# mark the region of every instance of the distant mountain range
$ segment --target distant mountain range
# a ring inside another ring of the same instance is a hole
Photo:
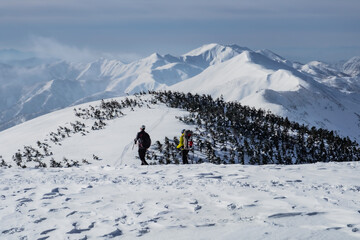
[[[0,51],[0,131],[30,119],[58,109],[94,100],[117,97],[149,90],[172,90],[204,94],[210,94],[214,97],[222,97],[226,100],[236,101],[258,108],[263,108],[298,122],[337,131],[339,134],[360,140],[360,57],[355,57],[346,62],[332,65],[317,61],[304,64],[292,62],[268,50],[254,51],[248,48],[231,45],[208,44],[179,56],[153,54],[143,59],[126,64],[117,60],[102,59],[85,64],[73,63],[51,59],[42,59],[14,50]]]

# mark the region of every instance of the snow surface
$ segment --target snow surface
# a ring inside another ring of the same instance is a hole
[[[20,169],[15,167],[7,169],[0,168],[0,239],[189,239],[360,239],[360,184],[360,162],[336,163],[324,163],[290,166],[276,165],[258,166],[201,164],[197,165],[159,165],[141,166],[140,161],[135,158],[137,151],[132,148],[133,140],[140,125],[145,124],[153,142],[164,138],[178,136],[181,129],[188,127],[174,117],[188,114],[184,111],[168,108],[162,104],[144,108],[134,108],[134,111],[124,110],[125,116],[109,121],[105,129],[91,132],[85,136],[75,135],[63,140],[60,145],[53,145],[54,158],[70,157],[74,159],[87,158],[96,153],[101,159],[85,166],[74,168],[48,168],[38,169],[32,168]],[[54,131],[59,125],[63,126],[76,119],[72,108],[67,108],[40,117],[6,130],[0,133],[0,153],[7,162],[15,152],[24,145],[34,145],[37,141],[48,137],[49,131]],[[95,102],[82,105],[83,107],[100,103]]]
[[[359,163],[319,163],[310,165],[294,166],[264,166],[218,165],[204,164],[199,165],[135,166],[94,166],[66,169],[0,169],[1,208],[0,238],[5,239],[54,239],[137,239],[214,239],[360,239]]]

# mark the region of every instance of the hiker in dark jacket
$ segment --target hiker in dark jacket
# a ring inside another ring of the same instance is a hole
[[[134,140],[134,144],[138,143],[138,148],[139,158],[142,160],[141,165],[148,165],[148,164],[145,159],[146,152],[148,148],[149,148],[151,144],[151,140],[149,134],[145,132],[145,127],[143,124],[140,128],[140,132],[138,132],[136,137]]]

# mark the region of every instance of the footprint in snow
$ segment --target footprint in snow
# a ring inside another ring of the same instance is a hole
[[[33,188],[26,188],[23,190],[24,192],[25,193],[31,190],[36,189],[35,187]]]
[[[150,232],[150,228],[148,227],[147,227],[140,229],[138,232],[137,237],[140,237]]]
[[[21,204],[29,202],[33,202],[33,200],[29,198],[21,198],[17,200],[15,201],[17,201]]]
[[[49,236],[44,236],[46,237],[39,238],[36,240],[45,240],[49,238]]]
[[[210,224],[196,225],[194,226],[198,228],[205,227],[212,227],[216,225],[215,223],[208,223]]]
[[[279,213],[268,216],[268,218],[278,218],[291,217],[298,216],[304,214],[301,212],[294,212],[292,213]]]
[[[217,179],[222,179],[222,176],[220,175],[215,175],[212,173],[201,173],[196,176],[201,179],[202,178]]]
[[[47,230],[46,230],[40,233],[40,235],[45,235],[51,232],[56,230],[56,228],[51,229]]]
[[[244,205],[244,207],[256,207],[258,205],[254,204],[247,204],[249,205]]]
[[[183,229],[188,227],[183,225],[179,224],[181,225],[173,226],[169,226],[165,227],[168,229],[172,229],[176,228]]]
[[[230,210],[235,210],[237,207],[238,206],[234,203],[230,203],[232,204],[227,205],[227,209]]]
[[[21,228],[15,227],[16,228],[12,228],[7,230],[2,231],[2,234],[9,234],[11,235],[15,233],[23,232],[25,230],[22,226]]]
[[[236,174],[228,174],[228,177],[232,177],[237,176],[239,175],[235,173]]]
[[[199,211],[202,207],[200,205],[196,205],[194,208],[195,213],[196,212]]]
[[[171,212],[167,210],[166,211],[162,211],[156,214],[156,216],[166,215],[167,214]]]
[[[90,204],[95,204],[100,203],[103,201],[101,200],[97,200],[93,202]]]
[[[78,229],[77,227],[78,223],[76,222],[72,224],[74,228],[68,232],[66,233],[69,234],[78,234],[86,231],[90,231],[93,227],[94,229],[95,223],[96,222],[91,223],[88,227],[89,228],[82,229]]]
[[[212,176],[215,174],[211,173],[201,173],[197,174],[198,179],[199,178],[203,178],[208,176]]]
[[[53,190],[49,193],[44,194],[42,200],[51,199],[53,199],[57,197],[64,196],[64,194],[61,194],[59,190],[59,188],[53,188],[55,189],[51,189]],[[62,188],[65,189],[66,191],[66,188]]]
[[[116,229],[115,231],[109,233],[102,236],[100,236],[107,239],[110,238],[115,238],[120,236],[123,235],[122,231],[120,229]]]
[[[121,224],[125,224],[126,223],[127,215],[123,215],[123,216],[116,219],[115,220],[116,223],[120,222]]]
[[[40,223],[46,220],[48,218],[41,218],[39,219],[34,221],[35,225],[36,224]]]
[[[299,183],[303,181],[298,179],[296,180],[288,180],[285,182],[290,183]]]
[[[189,201],[189,204],[194,204],[192,205],[197,204],[198,204],[198,200],[197,199],[193,199]]]
[[[308,213],[298,212],[294,212],[290,213],[278,213],[267,217],[270,218],[283,218],[287,217],[302,216],[314,216],[318,215],[325,214],[325,212],[312,212]]]
[[[278,167],[274,167],[272,168],[268,168],[271,169],[276,170],[280,170],[282,169]]]
[[[331,228],[326,228],[327,231],[334,230],[339,230],[343,228],[341,227],[329,227]]]
[[[352,232],[359,232],[360,230],[360,229],[355,227],[355,224],[347,224],[348,229],[349,228],[352,228]]]

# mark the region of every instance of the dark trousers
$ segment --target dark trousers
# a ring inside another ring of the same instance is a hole
[[[138,153],[139,153],[139,157],[142,162],[141,165],[148,165],[148,164],[145,159],[146,151],[146,149],[139,148]]]
[[[182,150],[182,158],[183,164],[188,164],[188,156],[189,150]]]

